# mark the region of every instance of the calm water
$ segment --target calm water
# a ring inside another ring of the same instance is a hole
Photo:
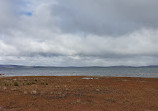
[[[154,67],[136,68],[126,68],[110,67],[108,68],[0,68],[0,72],[1,74],[5,74],[5,76],[73,76],[77,75],[92,76],[104,76],[127,77],[151,77],[158,78],[158,67]]]

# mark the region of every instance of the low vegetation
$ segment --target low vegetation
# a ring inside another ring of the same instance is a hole
[[[18,82],[15,81],[14,84],[14,86],[19,86]]]
[[[42,111],[75,111],[73,110],[80,111],[84,110],[89,111],[118,111],[143,111],[141,110],[148,111],[157,111],[158,107],[158,102],[157,104],[158,96],[158,78],[124,78],[102,77],[96,77],[99,79],[88,79],[91,78],[97,78],[95,77],[87,77],[84,79],[82,79],[86,77],[77,77],[72,77],[14,77],[0,78],[0,104],[2,108],[7,111],[9,110],[16,111],[29,111],[27,110],[33,111],[37,111],[35,110]]]

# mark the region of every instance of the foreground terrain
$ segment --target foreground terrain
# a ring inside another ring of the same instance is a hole
[[[158,111],[158,78],[131,78],[109,77],[83,77],[79,76],[69,77],[38,77],[0,77],[0,111],[75,111],[132,111]]]

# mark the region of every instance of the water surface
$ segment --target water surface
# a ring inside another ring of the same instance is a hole
[[[29,68],[22,67],[20,68],[0,68],[0,72],[1,74],[5,74],[5,76],[103,76],[120,77],[152,77],[157,78],[158,76],[158,67],[44,67],[40,68],[40,67],[35,68],[29,67]]]

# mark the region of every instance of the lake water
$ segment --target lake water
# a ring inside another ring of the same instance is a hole
[[[103,76],[120,77],[147,77],[158,78],[158,67],[141,67],[137,68],[131,67],[104,67],[106,68],[100,67],[83,67],[85,68],[77,67],[54,67],[50,68],[44,67],[46,68],[0,68],[0,74],[5,74],[5,76]]]

